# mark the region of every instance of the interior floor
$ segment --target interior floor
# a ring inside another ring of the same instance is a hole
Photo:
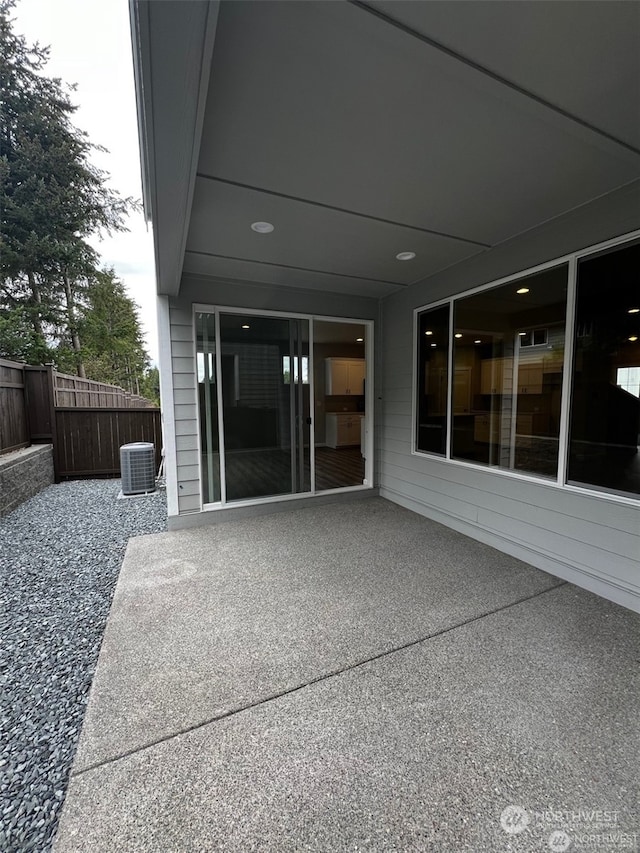
[[[273,449],[259,449],[255,450],[226,451],[225,455],[226,487],[227,501],[241,500],[292,493],[291,469],[291,455],[289,450]],[[304,480],[309,484],[310,480],[308,469]]]
[[[282,494],[292,493],[291,472],[291,458],[289,450],[271,449],[261,449],[249,451],[227,451],[225,457],[227,501],[244,500]],[[365,462],[358,447],[348,447],[337,449],[318,447],[316,451],[315,470],[317,491],[353,486],[362,484],[365,471]],[[304,483],[310,488],[309,460],[306,452]]]
[[[362,485],[365,475],[365,461],[361,454],[359,447],[344,447],[337,449],[326,447],[316,447],[315,464],[316,490],[323,490],[358,485]]]

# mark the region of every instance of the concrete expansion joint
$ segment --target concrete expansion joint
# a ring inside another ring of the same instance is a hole
[[[422,644],[438,637],[449,634],[465,626],[479,622],[485,618],[548,594],[567,585],[568,581],[560,581],[555,585],[530,595],[525,596],[514,601],[419,638],[405,643],[345,666],[320,675],[303,683],[213,716],[190,726],[180,729],[109,758],[94,763],[78,770],[72,770],[70,776],[75,777],[111,764],[181,736],[198,730],[212,724],[267,704],[273,701],[298,692],[317,684],[362,667],[368,664]]]

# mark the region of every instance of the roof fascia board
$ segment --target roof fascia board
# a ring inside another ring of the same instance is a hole
[[[176,282],[175,295],[179,292],[187,241],[201,145],[203,127],[210,79],[215,38],[220,4],[219,0],[211,0],[207,13],[207,19],[204,37],[198,96],[189,171],[189,178],[179,257],[179,267]]]
[[[151,198],[151,176],[154,172],[154,159],[151,144],[154,134],[148,130],[153,127],[152,104],[149,96],[150,88],[148,78],[145,82],[143,69],[150,70],[149,53],[149,30],[146,4],[142,4],[136,0],[129,0],[129,7],[137,120],[143,202],[145,219],[148,223],[152,218],[153,204]]]
[[[201,0],[193,3],[157,2],[150,0],[130,0],[130,9],[143,190],[145,217],[153,223],[157,290],[161,295],[178,295],[197,169],[220,0]],[[175,72],[172,79],[166,75],[170,63]],[[175,39],[169,50],[166,43]]]

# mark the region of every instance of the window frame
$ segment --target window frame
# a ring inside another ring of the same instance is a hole
[[[601,254],[640,240],[640,229],[605,241],[580,249],[498,279],[493,280],[444,298],[413,308],[413,316],[411,436],[411,455],[425,458],[440,464],[459,466],[492,475],[511,478],[541,486],[635,507],[640,503],[640,497],[627,496],[587,484],[583,486],[567,482],[571,394],[575,349],[575,339],[577,276],[578,262],[593,255]],[[553,479],[532,473],[512,470],[451,458],[451,440],[452,426],[451,409],[453,366],[453,332],[455,304],[458,300],[515,282],[562,265],[567,265],[567,295],[565,321],[565,344],[562,381],[557,476]],[[418,360],[419,352],[418,335],[421,313],[448,304],[450,322],[446,430],[446,455],[437,454],[417,448],[418,434],[417,428],[418,408]]]

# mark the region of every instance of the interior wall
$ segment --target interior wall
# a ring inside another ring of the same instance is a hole
[[[167,485],[176,491],[177,500],[169,510],[169,516],[201,511],[201,501],[196,375],[194,356],[193,304],[232,307],[265,311],[276,311],[377,321],[379,313],[379,301],[371,298],[292,288],[274,287],[264,285],[213,280],[205,277],[184,275],[179,296],[169,298],[168,305],[170,337],[171,385],[172,395],[172,408],[174,419],[176,468],[169,476],[175,477],[175,483]]]
[[[413,382],[413,310],[596,244],[640,229],[640,181],[465,262],[454,266],[382,301],[380,347],[383,401],[378,425],[381,495],[396,502],[615,601],[640,611],[640,502],[632,504],[566,490],[550,484],[528,481],[488,470],[483,470],[411,453]]]

